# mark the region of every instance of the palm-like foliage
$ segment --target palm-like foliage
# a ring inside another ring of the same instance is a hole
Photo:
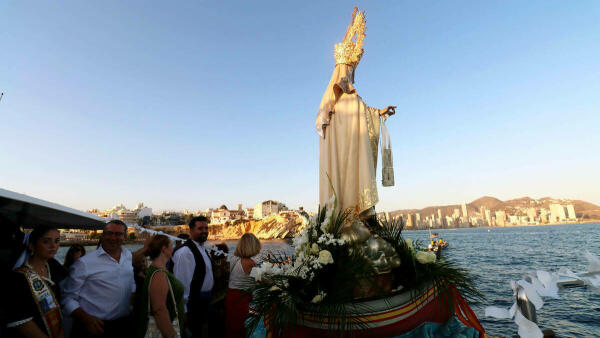
[[[377,231],[378,235],[393,245],[402,262],[401,266],[391,271],[394,278],[394,288],[401,284],[405,290],[410,290],[413,299],[423,294],[432,284],[436,287],[442,298],[442,304],[452,311],[453,308],[452,303],[453,298],[450,293],[452,287],[456,287],[467,301],[481,301],[484,297],[482,293],[477,290],[475,283],[468,271],[454,262],[444,259],[437,260],[433,263],[427,264],[420,264],[415,258],[415,252],[422,250],[418,241],[411,246],[403,239],[402,234],[404,227],[404,223],[401,217],[389,220],[385,218],[379,219],[380,226]]]

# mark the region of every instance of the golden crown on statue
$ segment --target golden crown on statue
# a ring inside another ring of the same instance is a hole
[[[355,66],[359,63],[364,51],[362,47],[364,38],[365,37],[366,23],[365,15],[364,11],[359,11],[357,7],[355,7],[352,16],[352,20],[347,30],[344,38],[342,42],[335,45],[334,50],[335,64],[346,64]]]

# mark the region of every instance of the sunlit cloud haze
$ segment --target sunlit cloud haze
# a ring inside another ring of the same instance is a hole
[[[354,4],[366,11],[367,27],[364,56],[356,72],[356,88],[367,104],[378,107],[397,105],[397,114],[387,122],[392,139],[396,187],[380,188],[379,211],[468,202],[485,195],[508,199],[524,196],[574,198],[600,204],[600,94],[600,1],[406,2],[258,2],[124,2],[118,1],[0,2],[0,92],[6,93],[0,104],[0,187],[80,209],[107,208],[119,203],[132,207],[140,201],[157,210],[194,210],[220,206],[253,205],[265,199],[279,200],[294,208],[301,205],[312,211],[318,204],[318,137],[313,126],[319,103],[334,66],[332,46],[343,38]]]

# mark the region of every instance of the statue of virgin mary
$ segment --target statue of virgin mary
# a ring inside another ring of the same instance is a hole
[[[365,34],[366,23],[364,13],[355,7],[350,25],[342,42],[335,45],[334,53],[335,59],[335,67],[329,83],[322,98],[316,121],[316,128],[319,135],[319,188],[320,206],[324,206],[334,197],[334,190],[337,197],[339,210],[354,209],[363,219],[374,215],[374,207],[379,201],[376,184],[376,171],[380,121],[395,113],[395,106],[389,106],[383,110],[366,105],[354,87],[354,76],[355,70],[363,54],[362,44]]]

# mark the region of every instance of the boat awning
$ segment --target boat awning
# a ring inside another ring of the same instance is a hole
[[[12,222],[24,228],[30,228],[40,225],[49,225],[64,229],[85,229],[89,230],[102,229],[106,222],[104,218],[88,213],[54,203],[35,198],[0,188],[0,214],[7,218]]]

